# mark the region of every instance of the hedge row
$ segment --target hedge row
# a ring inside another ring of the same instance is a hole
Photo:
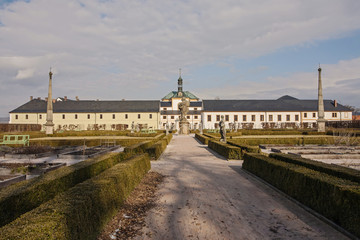
[[[77,185],[64,193],[56,196],[55,198],[28,212],[9,224],[0,229],[1,234],[0,239],[55,239],[59,240],[78,239],[95,239],[103,227],[122,205],[126,198],[140,181],[145,174],[150,170],[150,162],[147,154],[134,157],[124,162],[118,164],[95,177]]]
[[[239,143],[235,142],[228,140],[230,141],[227,141],[228,144],[241,148],[243,152],[244,151],[250,153],[260,153],[261,151],[259,147],[257,146],[251,146],[243,143]]]
[[[301,137],[295,137],[293,138],[246,138],[232,139],[231,141],[235,143],[241,143],[254,146],[256,145],[265,144],[275,144],[294,145],[317,144],[319,145],[334,144],[334,138],[332,137],[318,137],[320,138],[314,137],[305,138]]]
[[[225,143],[218,141],[213,140],[209,140],[208,143],[208,147],[221,155],[228,159],[242,159],[242,153],[241,148],[233,146],[231,146]]]
[[[208,141],[211,140],[210,138],[204,135],[196,133],[195,136],[201,143],[208,145]]]
[[[98,138],[100,139],[87,139],[84,141],[84,139],[75,139],[69,140],[71,139],[53,140],[31,140],[30,138],[30,145],[43,145],[56,147],[61,146],[77,146],[84,145],[84,142],[86,146],[96,146],[101,145],[99,144],[105,140],[106,139],[102,139]],[[125,146],[129,146],[144,141],[144,139],[134,138],[136,139],[114,139],[115,143],[118,145]]]
[[[12,221],[21,215],[37,207],[41,204],[53,198],[58,194],[65,191],[79,183],[82,182],[99,174],[105,170],[126,159],[130,155],[123,153],[110,153],[103,156],[87,160],[71,166],[57,169],[41,176],[30,180],[11,185],[0,190],[0,227]]]
[[[129,146],[124,148],[124,152],[130,154],[135,154],[144,153],[146,150],[148,148],[154,144],[154,143],[153,139],[152,141],[148,140],[150,141],[146,141],[135,144]]]
[[[360,185],[354,182],[336,177],[297,165],[280,161],[260,154],[250,153],[244,155],[244,162],[242,166],[244,169],[258,176],[276,187],[305,205],[309,207],[341,226],[345,229],[359,237],[360,237]]]
[[[300,156],[290,154],[278,153],[274,153],[270,154],[270,158],[271,157],[278,160],[299,165],[303,166],[310,169],[328,174],[337,177],[360,183],[360,171],[353,169],[333,164],[328,164],[321,162],[303,158]]]
[[[158,141],[154,144],[147,148],[146,151],[150,156],[153,159],[158,159],[166,148],[166,147],[170,142],[172,138],[172,134],[169,134],[165,136],[165,137]]]

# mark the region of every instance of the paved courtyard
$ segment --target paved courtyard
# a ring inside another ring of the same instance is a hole
[[[282,195],[243,171],[241,167],[242,161],[228,161],[210,150],[206,146],[201,144],[192,136],[174,136],[161,158],[157,161],[152,162],[152,170],[167,176],[161,185],[158,194],[159,198],[156,207],[150,210],[146,218],[146,225],[142,230],[142,235],[136,239],[337,239],[349,239],[336,230],[312,215]]]

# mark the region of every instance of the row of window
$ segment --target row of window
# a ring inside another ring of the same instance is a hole
[[[62,119],[66,119],[66,114],[62,114]],[[74,114],[74,119],[78,119],[78,114]],[[87,114],[87,119],[91,119],[91,114]],[[112,114],[112,119],[116,119],[116,115],[114,114]],[[103,114],[99,114],[99,118],[102,119],[103,119]],[[29,118],[28,114],[26,114],[25,117],[25,119],[28,119]],[[42,114],[39,114],[39,119],[42,119]],[[128,119],[128,114],[125,114],[125,119]],[[141,114],[138,114],[138,119],[141,119]],[[152,119],[152,114],[149,114],[149,119]],[[16,113],[15,118],[16,119],[18,119],[18,115]],[[68,116],[71,114],[67,114]]]
[[[167,111],[167,107],[166,109],[164,106],[163,111]],[[198,109],[199,108],[194,108],[194,111],[197,111]],[[189,108],[189,110],[190,110],[190,109]]]
[[[239,115],[234,115],[233,117],[233,121],[235,122],[239,121],[238,116]],[[242,121],[245,122],[248,120],[247,115],[242,115]],[[256,121],[256,115],[251,115],[251,121],[254,122]],[[267,121],[274,121],[274,116],[272,115],[268,115],[269,120]],[[212,117],[211,115],[207,115],[207,121],[210,122],[212,121]],[[282,121],[282,115],[278,114],[280,115],[277,115],[277,121]],[[224,120],[228,122],[229,120],[230,122],[230,117],[229,115],[225,115],[225,119]],[[265,121],[265,115],[260,115],[260,121]],[[291,115],[286,115],[286,121],[291,121]],[[216,121],[220,121],[220,115],[216,115]],[[295,121],[299,121],[299,115],[295,115]]]
[[[172,115],[171,114],[170,119],[175,119],[175,117],[176,116]],[[199,116],[195,115],[194,118],[195,119],[199,119]],[[188,116],[186,116],[187,119],[191,119],[190,118],[189,114]],[[167,119],[167,116],[163,116],[163,119]]]

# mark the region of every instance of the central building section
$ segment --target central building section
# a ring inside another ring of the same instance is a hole
[[[171,130],[176,130],[180,129],[180,125],[179,127],[181,112],[179,108],[179,103],[183,102],[183,99],[189,102],[189,110],[186,115],[186,119],[189,123],[190,129],[198,129],[201,122],[202,101],[192,93],[188,91],[183,91],[183,80],[180,74],[178,81],[178,90],[171,92],[161,99],[160,104],[161,125],[164,130],[167,124]]]

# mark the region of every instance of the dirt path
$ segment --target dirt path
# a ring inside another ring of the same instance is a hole
[[[159,161],[152,162],[152,169],[166,176],[165,180],[159,187],[159,199],[156,203],[156,207],[149,211],[145,220],[146,224],[141,233],[136,239],[338,239],[347,239],[346,237],[267,186],[250,176],[241,169],[241,161],[227,161],[212,152],[205,146],[198,143],[192,136],[175,136]]]

